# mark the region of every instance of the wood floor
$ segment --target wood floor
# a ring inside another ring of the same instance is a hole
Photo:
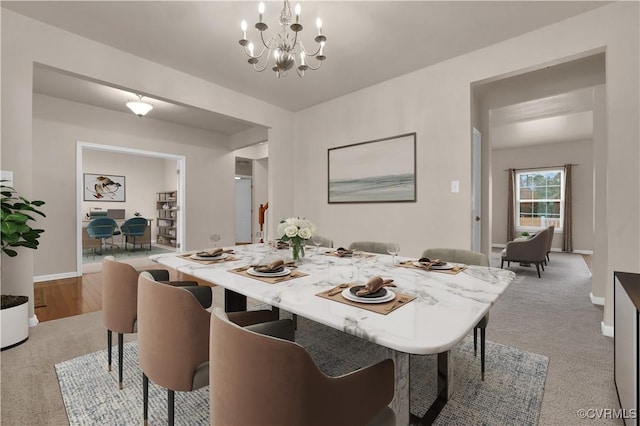
[[[81,277],[48,281],[34,284],[34,299],[35,313],[39,322],[47,321],[102,310],[102,273],[95,273],[85,274]],[[170,271],[170,279],[175,280],[198,280],[186,274]],[[166,269],[160,265],[147,267],[143,269]],[[202,285],[207,285],[206,283],[198,282]]]

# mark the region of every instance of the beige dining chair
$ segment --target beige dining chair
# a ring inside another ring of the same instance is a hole
[[[137,310],[138,278],[139,272],[131,265],[116,261],[113,256],[107,256],[103,259],[102,288],[102,314],[103,324],[107,330],[108,371],[112,370],[112,333],[116,332],[118,336],[118,378],[119,388],[123,390],[123,334],[137,333]],[[158,269],[148,271],[157,281],[169,281],[169,271]],[[197,285],[196,282],[190,285]]]
[[[387,247],[388,243],[383,242],[361,241],[352,242],[349,246],[349,250],[361,250],[366,252],[382,254],[388,254]]]
[[[394,396],[394,364],[390,359],[339,377],[330,377],[321,372],[307,351],[301,346],[288,340],[293,336],[293,326],[291,322],[280,325],[275,330],[262,326],[241,328],[229,321],[221,309],[216,308],[211,316],[210,339],[210,424],[217,426],[241,425],[282,426],[318,426],[395,425],[395,414],[388,406]]]
[[[187,287],[178,287],[156,282],[151,274],[143,272],[138,277],[138,343],[140,367],[143,373],[143,411],[144,425],[148,420],[148,390],[149,380],[167,389],[168,401],[168,423],[173,426],[175,414],[174,409],[175,391],[182,391],[186,392],[198,389],[209,384],[209,336],[210,314]],[[272,312],[267,310],[231,313],[231,320],[242,326],[272,320]]]
[[[431,259],[438,259],[449,262],[489,267],[490,263],[488,257],[483,253],[462,249],[440,248],[425,249],[421,256]],[[473,338],[474,340],[474,356],[477,356],[477,335],[479,329],[480,331],[481,374],[481,380],[484,380],[485,372],[485,357],[486,335],[486,329],[489,319],[489,312],[474,326]]]

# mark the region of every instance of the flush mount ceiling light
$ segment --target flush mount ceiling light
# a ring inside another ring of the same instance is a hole
[[[265,8],[263,1],[259,5],[259,21],[254,25],[260,34],[260,38],[263,46],[259,54],[254,54],[254,44],[247,39],[247,22],[243,20],[241,24],[242,38],[239,42],[243,47],[245,52],[249,57],[248,63],[258,72],[264,71],[269,65],[269,61],[272,56],[275,62],[272,68],[278,78],[286,76],[288,70],[295,67],[297,73],[301,78],[307,69],[317,70],[325,59],[324,50],[326,38],[322,33],[322,22],[319,17],[316,22],[318,33],[314,40],[318,45],[317,51],[311,53],[305,48],[298,34],[303,30],[303,26],[299,23],[301,8],[300,3],[295,6],[295,22],[292,23],[291,7],[289,1],[285,0],[280,15],[279,23],[281,30],[265,41],[264,32],[269,28],[263,21],[263,15]],[[313,66],[307,62],[307,58],[315,57],[317,64]],[[258,66],[259,61],[266,54],[263,67]]]
[[[142,117],[152,110],[153,106],[149,103],[142,101],[142,95],[137,95],[139,100],[131,100],[125,104],[132,112],[140,117]]]

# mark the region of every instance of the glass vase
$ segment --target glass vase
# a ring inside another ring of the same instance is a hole
[[[305,256],[304,247],[304,245],[300,242],[296,242],[290,241],[290,245],[292,254],[293,261],[297,261],[301,259]]]

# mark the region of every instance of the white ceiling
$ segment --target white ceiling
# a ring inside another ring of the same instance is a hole
[[[141,1],[137,2],[93,1],[2,1],[2,7],[119,49],[193,75],[290,110],[296,111],[386,80],[562,20],[608,3],[593,1],[350,1],[302,1],[301,23],[306,27],[301,36],[308,45],[313,44],[316,17],[322,17],[324,33],[328,39],[325,51],[327,59],[320,70],[310,72],[302,79],[293,74],[278,81],[273,72],[256,73],[247,63],[238,41],[241,37],[240,20],[248,20],[250,29],[257,17],[257,1]],[[36,71],[36,92],[123,111],[123,97],[129,98],[136,88],[120,88],[112,93],[100,87],[102,83],[82,81],[77,78],[42,68]],[[156,108],[148,116],[205,128],[215,126],[218,131],[229,134],[242,130],[251,124],[182,105],[176,105],[166,100],[152,102]],[[264,20],[274,29],[283,2],[268,1]]]
[[[594,89],[590,87],[564,93],[491,109],[490,113],[491,149],[500,149],[572,141],[588,140],[592,138],[593,130]]]

